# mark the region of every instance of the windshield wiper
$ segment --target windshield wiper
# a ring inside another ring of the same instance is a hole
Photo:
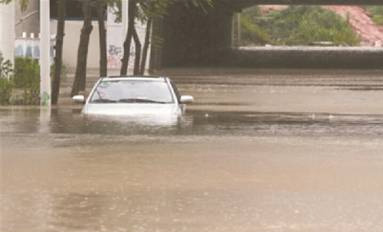
[[[152,100],[148,99],[136,98],[130,98],[128,99],[121,99],[117,102],[128,103],[153,103],[162,104],[166,104],[166,102]]]
[[[115,100],[107,99],[99,98],[101,99],[96,99],[91,102],[93,103],[114,103],[118,102]]]
[[[100,98],[90,101],[93,103],[115,103],[118,101],[114,100],[105,98],[104,99],[98,90],[97,88],[96,90],[95,90],[97,94],[99,97]]]

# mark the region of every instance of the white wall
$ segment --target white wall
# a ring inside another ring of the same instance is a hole
[[[123,32],[123,24],[114,22],[114,15],[110,12],[108,12],[108,19],[106,23],[107,31],[107,53],[108,69],[119,69],[121,64],[120,60],[123,54],[123,42],[125,38],[125,34]],[[73,20],[67,20],[65,23],[65,32],[63,52],[63,63],[69,68],[75,68],[77,60],[77,53],[82,25],[83,25],[83,21]],[[90,41],[88,49],[88,60],[87,67],[99,69],[99,33],[97,20],[92,22],[93,28],[90,37]],[[139,36],[140,40],[143,46],[145,35],[146,25],[136,21],[137,32]],[[56,34],[57,20],[51,20],[51,34]],[[135,48],[132,42],[130,65],[130,70],[133,66],[134,58],[134,50]],[[150,48],[149,50],[146,65],[148,69],[149,65]]]
[[[75,68],[77,60],[77,53],[81,31],[83,23],[82,21],[70,20],[65,21],[65,33],[63,51],[63,61],[66,66],[70,68]],[[99,68],[99,46],[98,23],[95,21],[92,22],[93,28],[90,37],[89,45],[88,50],[88,57],[87,64],[88,68]],[[51,20],[51,34],[56,34],[57,24],[57,20]]]
[[[15,28],[15,12],[14,3],[12,2],[7,5],[1,4],[0,5],[0,50],[2,53],[5,59],[10,59],[13,64],[14,54],[14,50]]]
[[[120,61],[123,56],[123,43],[127,34],[124,31],[124,25],[120,23],[116,23],[116,18],[114,14],[112,8],[108,8],[107,27],[107,51],[108,69],[120,69],[121,65],[121,61]],[[135,22],[137,33],[143,48],[146,32],[146,24],[139,21]],[[129,72],[131,73],[134,65],[135,51],[135,46],[133,41],[131,45],[129,64]],[[146,70],[148,70],[149,66],[150,51],[150,47],[149,47],[146,65]]]
[[[28,3],[26,9],[22,11],[20,7],[20,1],[22,0],[13,0],[14,3],[15,1],[15,23],[16,25],[15,30],[16,34],[16,38],[18,38],[22,37],[22,32],[26,32],[29,37],[30,33],[34,33],[37,38],[40,31],[40,27],[39,4],[40,0],[28,0]]]

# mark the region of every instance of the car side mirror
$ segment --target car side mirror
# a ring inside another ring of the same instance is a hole
[[[192,103],[194,100],[193,96],[187,95],[183,95],[185,96],[181,96],[180,101],[180,103],[185,104]]]
[[[85,103],[85,97],[82,95],[76,95],[72,97],[73,102],[76,103],[82,104]]]

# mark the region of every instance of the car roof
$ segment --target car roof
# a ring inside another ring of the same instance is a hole
[[[101,81],[105,81],[122,80],[134,80],[151,81],[166,81],[167,77],[155,76],[109,76],[107,77],[103,77],[102,76]]]

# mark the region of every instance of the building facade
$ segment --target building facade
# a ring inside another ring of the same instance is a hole
[[[12,2],[6,5],[4,4],[0,4],[0,51],[5,59],[13,61],[14,55],[14,51],[15,29],[15,4],[16,3]]]
[[[23,12],[20,8],[18,0],[7,5],[0,4],[0,29],[1,35],[0,46],[0,50],[7,59],[13,59],[14,53],[17,56],[25,56],[38,58],[39,52],[39,0],[29,0],[29,4]],[[63,52],[63,63],[70,69],[74,69],[77,61],[77,52],[79,44],[80,35],[83,23],[82,21],[81,2],[74,0],[67,0],[67,12],[65,26],[65,32]],[[106,9],[107,44],[108,64],[108,69],[119,69],[121,64],[121,60],[123,53],[123,42],[125,38],[124,28],[121,22],[118,22],[113,7]],[[87,67],[95,69],[99,67],[99,38],[98,25],[95,13],[92,21],[93,29],[91,33],[89,42]],[[57,20],[56,5],[55,1],[51,0],[51,15],[50,26],[52,42],[52,58],[54,55],[53,45],[57,27]],[[137,22],[136,25],[140,39],[143,43],[146,29],[144,24]],[[134,46],[132,43],[131,56],[134,56]],[[134,58],[129,60],[133,62]]]

